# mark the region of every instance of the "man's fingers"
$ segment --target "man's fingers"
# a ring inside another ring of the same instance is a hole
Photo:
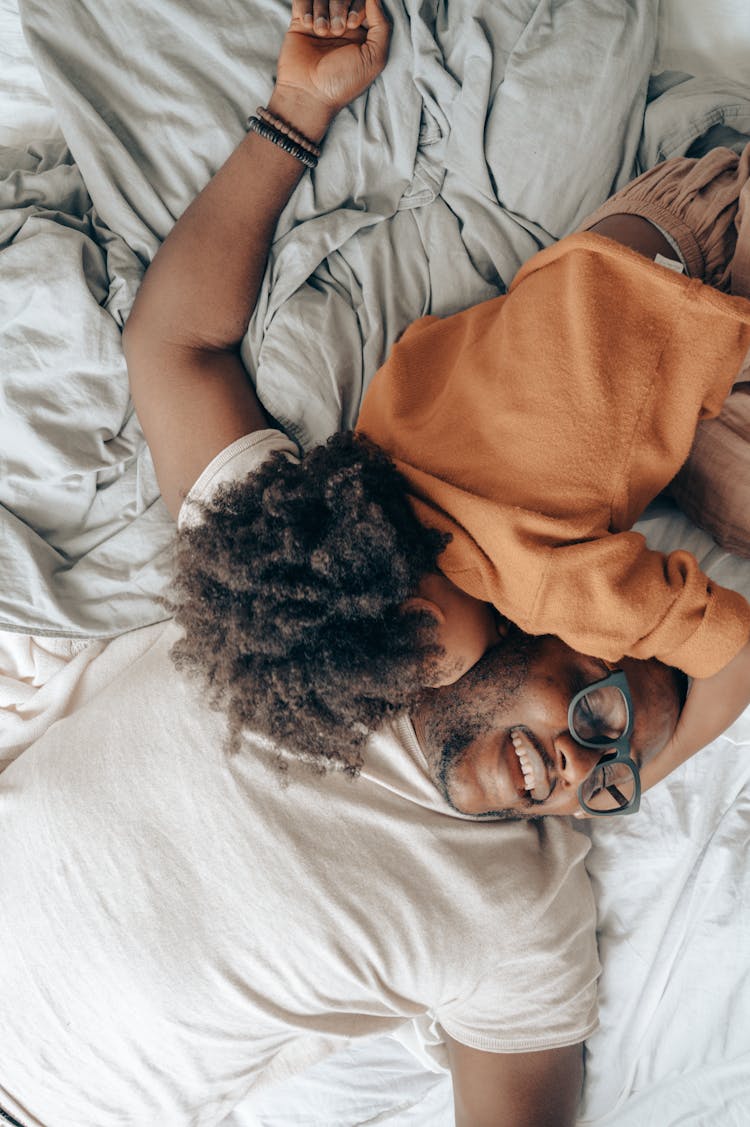
[[[316,0],[292,0],[292,23],[301,24],[305,30],[312,30],[317,35],[325,37],[330,35],[337,36],[359,28],[365,19],[365,8],[366,0]]]
[[[347,22],[347,27],[351,30],[359,27],[364,19],[365,13],[365,0],[353,0],[349,7]]]
[[[313,24],[313,0],[293,0],[292,7],[292,21],[298,20],[307,29],[312,28]]]
[[[330,0],[329,11],[330,28],[333,35],[339,35],[346,31],[348,10],[348,0]]]
[[[315,34],[324,36],[328,35],[330,27],[329,18],[329,7],[328,0],[313,0],[313,29]]]

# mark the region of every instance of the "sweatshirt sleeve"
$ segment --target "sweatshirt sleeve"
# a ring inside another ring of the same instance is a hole
[[[701,571],[693,555],[681,550],[665,555],[647,548],[642,534],[623,531],[593,541],[552,547],[527,629],[534,633],[555,633],[576,650],[616,661],[625,655],[640,659],[657,658],[697,678],[711,677],[731,661],[750,638],[750,605],[742,595],[714,583]]]

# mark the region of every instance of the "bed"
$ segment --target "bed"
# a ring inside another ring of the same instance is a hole
[[[287,11],[281,1],[132,0],[105,13],[91,0],[0,2],[0,763],[19,755],[59,716],[83,669],[113,636],[162,619],[172,530],[129,399],[119,337],[145,266],[176,218],[241,136],[245,115],[267,97]],[[522,0],[506,3],[392,1],[394,37],[390,65],[367,99],[336,119],[318,175],[305,181],[283,216],[243,355],[266,405],[304,447],[353,422],[365,384],[405,325],[424,312],[448,313],[498,293],[528,256],[567,232],[640,165],[685,152],[694,138],[718,121],[750,133],[750,14],[739,0],[704,5],[654,0]],[[581,1124],[605,1127],[746,1127],[750,1112],[750,712],[722,737],[645,798],[640,816],[582,828],[593,840],[588,866],[597,898],[602,966],[600,1027],[588,1042]],[[447,1127],[453,1122],[449,1079],[409,1027],[401,1036],[354,1044],[285,1086],[246,1102],[225,1122],[232,1127],[359,1127],[369,1123]],[[655,547],[687,546],[719,581],[750,594],[750,562],[729,555],[666,502],[658,502],[639,525]]]

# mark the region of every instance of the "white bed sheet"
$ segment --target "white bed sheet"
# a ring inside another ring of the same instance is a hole
[[[61,136],[56,116],[24,40],[16,0],[0,0],[0,145],[15,146],[24,145],[33,140]]]
[[[750,1120],[750,868],[747,863],[750,840],[750,713],[746,713],[726,735],[646,797],[640,816],[586,828],[593,841],[590,870],[598,901],[602,958],[601,1027],[587,1045],[587,1074],[581,1124],[611,1127],[746,1127]],[[453,1121],[448,1077],[428,1071],[399,1041],[383,1038],[348,1048],[285,1087],[235,1110],[226,1127],[360,1127],[374,1123],[406,1127],[450,1127]],[[0,759],[15,755],[60,713],[83,667],[99,657],[107,645],[6,635],[0,636],[0,703],[5,721],[0,729]],[[0,145],[56,135],[58,125],[20,35],[14,0],[0,0]],[[722,4],[722,22],[709,18],[708,7],[675,0],[662,8],[662,31],[673,38],[660,40],[658,59],[674,70],[699,57],[718,61],[728,43],[727,70],[742,81],[745,63],[735,64],[735,57],[750,58],[750,29],[745,4]],[[654,514],[643,528],[654,541],[688,545],[719,580],[750,593],[750,563],[734,560],[674,512]],[[679,7],[691,9],[691,22],[679,23]]]

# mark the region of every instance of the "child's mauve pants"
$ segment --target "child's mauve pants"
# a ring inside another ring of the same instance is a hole
[[[739,155],[726,148],[713,149],[700,159],[678,158],[660,164],[627,185],[585,220],[580,229],[587,230],[606,217],[617,214],[634,214],[652,222],[680,249],[688,274],[726,292],[750,299],[750,145]],[[750,358],[746,362],[719,417],[699,423],[691,454],[669,489],[673,497],[694,522],[709,531],[724,548],[750,557]]]

